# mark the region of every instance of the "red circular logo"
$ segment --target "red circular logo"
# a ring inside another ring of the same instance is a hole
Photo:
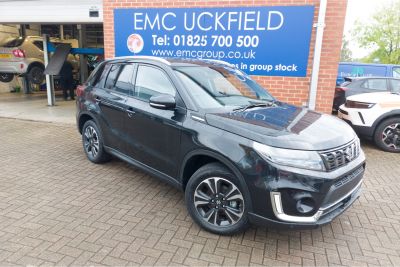
[[[142,37],[138,34],[131,34],[127,39],[127,46],[130,52],[134,53],[138,53],[141,52],[144,46],[144,42]]]

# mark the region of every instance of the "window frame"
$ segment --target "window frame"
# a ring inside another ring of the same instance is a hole
[[[139,71],[139,67],[141,66],[145,66],[154,68],[159,70],[166,75],[167,78],[170,82],[175,91],[175,95],[174,98],[177,99],[177,95],[179,95],[179,91],[178,91],[176,86],[168,73],[163,69],[156,65],[145,63],[139,62],[141,63],[136,63],[134,79],[134,86],[133,91],[131,97],[133,97],[135,99],[148,103],[151,101],[147,100],[146,100],[135,95],[136,91],[136,86],[137,78]]]

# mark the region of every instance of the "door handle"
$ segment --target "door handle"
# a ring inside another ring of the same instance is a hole
[[[100,104],[99,103],[101,102],[101,98],[98,96],[96,96],[95,99],[96,103]]]
[[[132,117],[135,113],[135,110],[134,112],[132,108],[128,108],[126,111],[128,115],[128,117]]]

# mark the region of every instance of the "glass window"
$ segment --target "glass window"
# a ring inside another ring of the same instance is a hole
[[[400,78],[400,67],[394,67],[393,70],[393,75],[391,75],[395,78]]]
[[[390,81],[393,93],[394,92],[400,92],[400,80],[396,79],[390,79]]]
[[[102,70],[99,70],[99,75],[96,75],[95,80],[94,80],[92,85],[95,86],[99,87],[103,87],[105,81],[108,73],[110,69],[111,65],[109,64],[105,64],[101,66]],[[100,74],[101,72],[101,76]]]
[[[386,79],[368,79],[367,82],[366,80],[362,86],[363,87],[372,90],[384,91],[387,90],[387,84]]]
[[[18,38],[9,38],[4,41],[0,46],[3,47],[11,48],[14,47],[18,47],[22,45],[25,39],[26,38],[20,37],[16,37]]]
[[[33,44],[38,48],[43,51],[43,41],[34,41]]]
[[[151,67],[150,66],[140,65],[138,71],[136,80],[135,89],[134,95],[140,98],[145,100],[149,100],[152,96],[160,94],[169,94],[175,96],[175,90],[172,84],[165,73],[161,70],[157,68]]]
[[[116,91],[121,93],[128,94],[131,89],[133,89],[132,80],[132,78],[134,70],[134,66],[130,64],[126,64],[128,65],[123,65],[121,66],[122,70],[121,70],[117,80],[115,84],[115,89]]]
[[[86,83],[89,85],[95,85],[99,80],[102,73],[104,69],[105,64],[101,64],[91,72],[88,78]]]
[[[235,107],[274,101],[274,99],[270,94],[247,75],[239,70],[227,67],[205,66],[188,66],[186,67],[176,67],[175,71],[180,79],[183,83],[188,91],[199,106],[203,108],[209,109],[226,106],[230,106]]]
[[[114,89],[114,85],[118,74],[119,73],[120,65],[112,65],[107,77],[104,88],[112,90]]]

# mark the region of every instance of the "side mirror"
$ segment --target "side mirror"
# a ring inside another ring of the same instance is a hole
[[[152,96],[149,103],[151,107],[159,109],[171,109],[175,108],[176,104],[175,97],[171,95],[167,94],[160,94],[158,95]]]

